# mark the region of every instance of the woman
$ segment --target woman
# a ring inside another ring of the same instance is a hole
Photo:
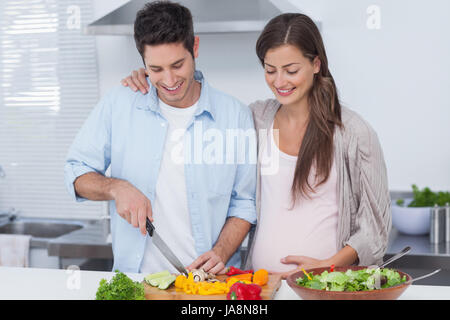
[[[255,102],[250,105],[259,134],[258,145],[258,176],[256,200],[258,219],[256,229],[251,231],[249,238],[249,249],[245,267],[257,269],[264,268],[272,272],[282,273],[284,277],[298,270],[333,265],[338,266],[355,264],[368,265],[380,263],[384,255],[391,226],[390,203],[386,169],[382,151],[376,134],[367,122],[354,112],[340,105],[334,80],[328,68],[328,61],[320,33],[313,21],[305,15],[297,13],[286,13],[273,18],[266,26],[258,39],[256,46],[257,55],[265,71],[266,83],[273,92],[276,99]],[[141,69],[122,81],[124,85],[135,87],[145,82],[145,70]],[[275,166],[278,170],[267,170]]]

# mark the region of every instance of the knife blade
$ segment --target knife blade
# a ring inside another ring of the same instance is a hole
[[[188,273],[188,272],[180,261],[155,230],[155,228],[148,218],[146,218],[146,228],[148,233],[151,238],[152,236],[152,240],[155,245],[172,265],[182,274],[186,275],[187,277]]]

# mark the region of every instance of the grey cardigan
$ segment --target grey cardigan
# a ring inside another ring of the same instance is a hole
[[[391,227],[390,197],[388,188],[387,173],[382,150],[376,133],[367,122],[362,119],[358,114],[346,107],[342,107],[342,118],[343,128],[335,130],[334,139],[334,151],[335,163],[338,174],[338,186],[339,212],[337,236],[336,242],[338,250],[349,244],[358,254],[357,264],[364,266],[381,263],[387,247],[388,237]],[[280,106],[278,100],[270,99],[263,101],[257,101],[248,106],[252,111],[257,132],[261,129],[269,129],[273,121],[276,112]],[[248,249],[244,264],[245,269],[252,268],[251,261],[254,245],[253,239],[258,230],[259,223],[249,232]],[[260,216],[261,192],[260,184],[261,176],[261,169],[259,159],[257,165],[258,169],[256,193],[256,208],[259,221]],[[261,152],[266,139],[258,139],[258,160]],[[292,255],[298,254],[293,251]]]

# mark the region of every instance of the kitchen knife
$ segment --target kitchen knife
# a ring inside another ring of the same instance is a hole
[[[167,245],[161,238],[155,230],[155,228],[148,218],[146,218],[146,227],[147,231],[152,239],[152,240],[155,245],[172,265],[178,270],[181,274],[188,275],[188,272],[180,261],[171,250]]]

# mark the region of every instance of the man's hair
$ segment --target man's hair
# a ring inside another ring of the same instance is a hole
[[[193,49],[194,45],[194,36],[192,15],[189,9],[179,4],[168,1],[154,1],[146,4],[143,9],[137,12],[136,19],[134,25],[134,37],[137,49],[143,58],[144,56],[144,50],[146,45],[154,45],[176,43],[183,43],[184,46],[191,54],[194,57]]]

